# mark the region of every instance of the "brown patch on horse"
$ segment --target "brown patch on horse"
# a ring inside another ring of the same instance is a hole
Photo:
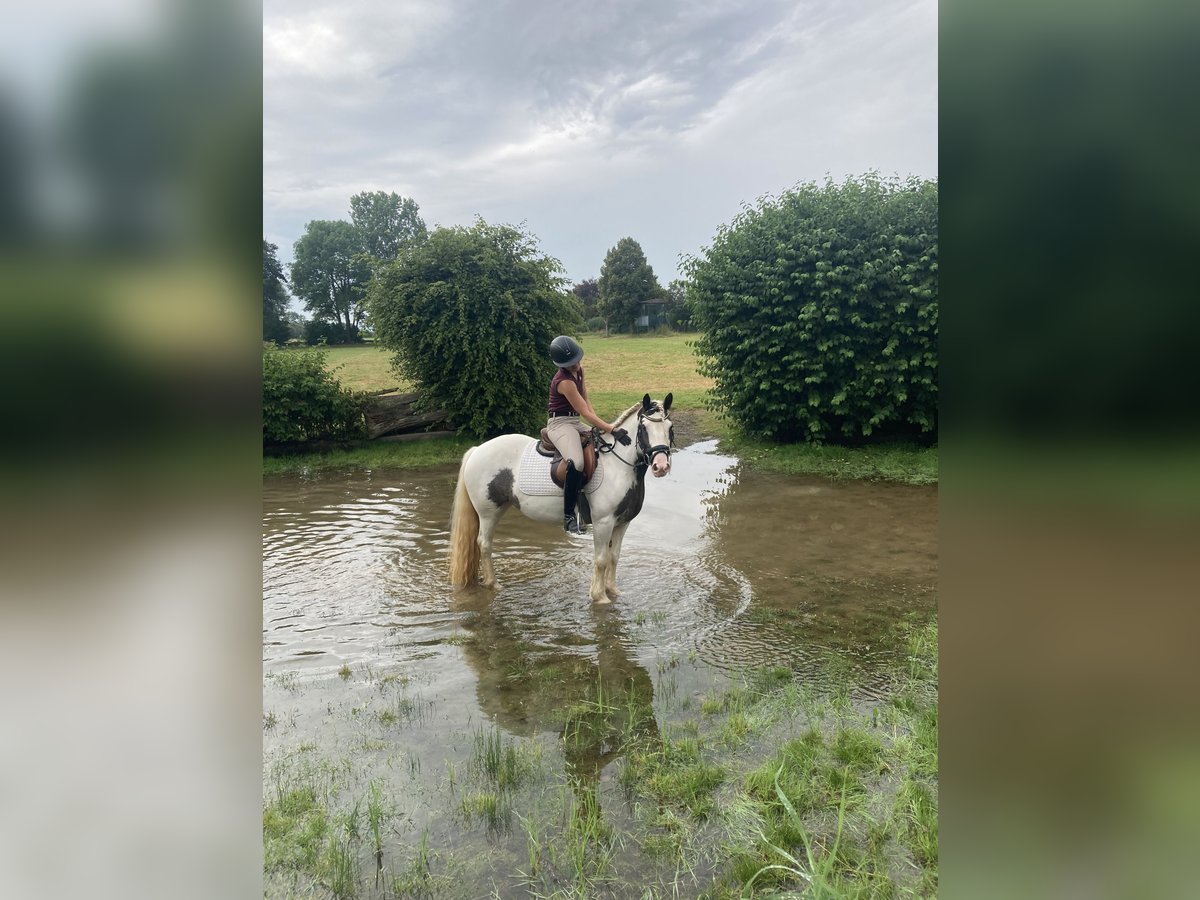
[[[517,503],[513,493],[514,473],[510,468],[504,468],[499,471],[488,484],[487,491],[488,499],[498,507]]]
[[[638,474],[625,496],[621,500],[615,511],[617,522],[621,524],[626,524],[630,522],[640,513],[644,499],[644,469]]]

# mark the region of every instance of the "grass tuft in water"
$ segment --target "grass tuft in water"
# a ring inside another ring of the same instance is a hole
[[[842,856],[840,852],[845,821],[845,796],[843,792],[838,808],[836,829],[831,842],[822,846],[809,835],[802,818],[779,783],[779,777],[783,770],[782,764],[774,777],[775,794],[786,815],[790,831],[796,837],[790,843],[803,845],[804,856],[802,860],[773,842],[764,833],[761,837],[776,857],[776,861],[761,867],[749,878],[743,889],[743,896],[748,896],[756,882],[768,873],[781,875],[803,882],[807,888],[804,895],[816,898],[839,898],[846,894],[842,889]]]
[[[486,824],[489,832],[509,828],[512,809],[507,797],[500,793],[492,791],[477,791],[464,794],[460,802],[460,809],[467,821],[480,820]]]
[[[422,899],[449,898],[465,897],[463,878],[465,871],[462,862],[452,855],[429,849],[429,829],[423,829],[419,843],[406,863],[394,876],[390,884],[390,893],[384,893],[385,897]]]
[[[329,873],[328,886],[335,900],[346,900],[357,895],[358,875],[358,864],[355,843],[349,833],[333,836],[327,849],[328,859],[327,868]]]
[[[837,729],[830,748],[835,759],[842,764],[860,772],[879,773],[882,769],[883,746],[880,738],[863,728],[843,725]]]
[[[340,814],[333,809],[337,793],[350,774],[346,763],[314,762],[284,758],[272,766],[272,790],[263,809],[264,868],[266,872],[303,875],[316,884],[323,885],[336,900],[355,896],[358,888],[358,848],[361,841],[361,800]]]
[[[694,737],[685,737],[676,741],[665,737],[658,746],[645,745],[631,749],[626,756],[618,773],[618,779],[629,795],[639,795],[651,798],[660,803],[684,810],[696,818],[705,818],[714,808],[713,793],[726,779],[725,769],[702,758],[700,740]]]
[[[937,894],[937,745],[936,624],[916,628],[909,638],[909,657],[895,674],[900,685],[890,703],[867,707],[851,698],[849,688],[832,692],[832,700],[816,703],[808,689],[787,687],[760,705],[796,702],[809,725],[801,735],[784,742],[770,759],[746,775],[737,794],[723,803],[719,821],[726,832],[725,880],[712,886],[707,897],[761,896],[854,897],[932,896]],[[746,716],[752,723],[757,720],[759,705]],[[833,667],[847,677],[848,667]]]
[[[388,813],[385,807],[383,794],[382,790],[377,782],[371,781],[368,788],[367,811],[368,828],[370,833],[377,874],[383,867],[383,830],[388,818]]]
[[[524,782],[530,779],[536,771],[540,757],[540,747],[536,745],[516,744],[505,740],[498,727],[487,730],[479,730],[474,734],[471,767],[502,792],[515,790]]]

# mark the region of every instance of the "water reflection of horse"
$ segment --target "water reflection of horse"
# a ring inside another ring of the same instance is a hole
[[[529,518],[561,527],[563,512],[562,492],[540,495],[525,493],[519,486],[522,461],[534,439],[524,435],[503,435],[467,450],[462,460],[451,516],[450,583],[460,586],[476,581],[481,567],[484,587],[496,587],[496,578],[491,556],[493,535],[497,524],[508,508],[515,508]],[[625,445],[598,434],[597,486],[587,497],[593,528],[594,564],[590,595],[595,604],[604,604],[617,597],[616,572],[625,532],[643,506],[645,473],[649,469],[659,478],[670,472],[673,432],[669,412],[673,396],[669,393],[660,405],[646,394],[640,404],[635,404],[618,418],[617,425],[632,424],[636,413],[637,439]],[[546,466],[544,459],[533,464]]]
[[[462,644],[463,657],[477,677],[476,695],[480,710],[508,733],[525,738],[546,732],[558,732],[569,782],[582,809],[600,815],[597,792],[602,771],[635,746],[657,746],[661,740],[653,707],[654,687],[650,673],[631,655],[621,622],[611,607],[595,609],[595,655],[536,649],[545,641],[527,632],[527,626],[485,602],[462,625],[474,638]],[[589,642],[580,635],[555,633],[555,644],[565,641],[575,646]]]

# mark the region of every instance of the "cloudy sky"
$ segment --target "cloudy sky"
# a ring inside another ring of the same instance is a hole
[[[349,219],[349,196],[365,190],[393,191],[415,199],[428,226],[470,224],[477,214],[492,223],[525,223],[573,281],[598,276],[606,251],[627,235],[640,242],[663,285],[677,275],[681,254],[697,254],[744,204],[802,181],[864,173],[937,176],[937,0],[553,0],[264,0],[264,234],[286,262],[309,219]]]

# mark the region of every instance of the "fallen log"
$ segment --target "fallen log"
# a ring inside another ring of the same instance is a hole
[[[443,410],[420,413],[402,412],[398,410],[389,415],[377,417],[367,416],[368,439],[377,439],[387,435],[420,429],[428,426],[445,422],[448,414]]]
[[[413,393],[378,395],[367,398],[364,408],[365,415],[378,417],[387,415],[400,410],[411,409],[418,399],[418,395]]]
[[[418,429],[445,420],[445,411],[417,412],[415,408],[419,395],[415,393],[406,393],[383,396],[377,396],[369,398],[364,408],[364,416],[367,427],[368,438],[373,439],[389,434]]]

